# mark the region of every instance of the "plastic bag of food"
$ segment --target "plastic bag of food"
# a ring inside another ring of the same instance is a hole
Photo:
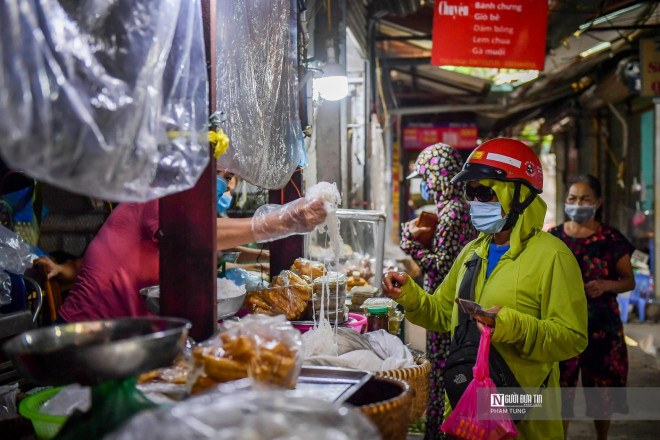
[[[146,201],[193,187],[209,161],[208,127],[208,85],[200,2],[185,0],[130,0],[66,2],[54,0],[0,1],[0,91],[0,151],[4,160],[14,169],[21,169],[33,177],[77,193],[112,201]]]
[[[327,274],[327,271],[323,263],[310,260],[302,258],[297,258],[291,266],[290,270],[304,278],[310,284],[314,279],[322,276]]]
[[[302,364],[300,332],[281,316],[249,315],[239,321],[227,321],[223,331],[193,349],[192,368],[189,378],[192,395],[218,384],[249,377],[257,384],[262,383],[288,388],[294,388]]]
[[[231,170],[249,182],[268,189],[278,189],[284,187],[296,169],[303,152],[302,132],[298,114],[297,45],[295,9],[290,0],[225,0],[217,2],[216,59],[216,109],[225,113],[226,121],[221,127],[231,140],[228,150],[218,160],[221,167]]]
[[[282,390],[259,391],[240,388],[228,394],[223,392],[230,384],[219,387],[216,391],[193,397],[174,406],[152,410],[142,411],[116,431],[105,437],[106,440],[200,440],[204,439],[223,440],[249,439],[270,440],[295,440],[311,438],[315,440],[376,440],[381,439],[378,429],[367,417],[355,409],[330,403],[316,398],[292,395]]]
[[[284,270],[279,275],[274,277],[268,288],[248,292],[244,301],[244,308],[251,312],[256,314],[277,315],[283,315],[290,320],[299,320],[309,306],[309,302],[312,295],[312,287],[301,277],[292,271]]]

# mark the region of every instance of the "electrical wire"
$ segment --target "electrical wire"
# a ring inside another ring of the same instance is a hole
[[[381,74],[382,74],[380,66],[379,58],[376,56],[376,69],[377,73],[376,77],[378,88],[380,98],[385,120],[385,123],[382,131],[386,131],[389,125],[389,116],[384,94],[382,86]]]

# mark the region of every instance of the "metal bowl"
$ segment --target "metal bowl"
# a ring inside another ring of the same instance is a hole
[[[4,346],[5,351],[20,374],[37,385],[64,385],[77,382],[83,385],[94,385],[108,380],[130,377],[148,371],[170,365],[181,351],[191,325],[188,320],[177,318],[153,317],[141,317],[73,323],[42,328],[25,332],[8,341]]]
[[[226,298],[217,299],[217,319],[220,320],[234,315],[242,306],[246,293],[244,293],[238,296]],[[155,285],[141,289],[140,293],[145,300],[148,311],[155,315],[159,315],[159,286]]]

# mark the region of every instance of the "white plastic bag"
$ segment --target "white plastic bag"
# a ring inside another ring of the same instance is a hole
[[[30,176],[77,193],[113,201],[146,201],[190,188],[195,184],[209,160],[208,123],[208,85],[200,2],[193,0],[130,0],[62,2],[55,0],[0,1],[0,91],[0,153],[12,168],[24,170]]]

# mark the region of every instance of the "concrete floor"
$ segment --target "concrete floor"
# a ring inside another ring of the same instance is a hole
[[[639,347],[628,346],[629,363],[628,386],[633,387],[660,387],[660,358],[657,351],[655,356],[646,353]],[[660,420],[630,421],[619,421],[613,420],[609,432],[609,440],[657,440],[660,436]],[[627,335],[636,341],[648,340],[652,338],[654,347],[660,347],[660,323],[647,323],[634,322],[624,324],[624,330]],[[569,426],[567,440],[591,440],[596,438],[593,423],[588,421],[572,421]],[[660,408],[658,408],[659,417],[660,419]]]
[[[655,356],[646,353],[640,347],[629,346],[629,365],[628,386],[633,387],[657,387],[660,394],[660,352],[656,350]],[[614,420],[611,425],[609,433],[609,440],[657,440],[660,436],[660,420],[629,421],[618,421]],[[624,332],[635,341],[653,342],[654,347],[660,347],[660,323],[648,323],[632,322],[624,324]],[[568,440],[594,440],[596,436],[592,421],[571,421],[568,431]],[[406,440],[423,440],[423,435],[417,434],[409,434]],[[658,418],[660,419],[660,408],[658,408]]]

